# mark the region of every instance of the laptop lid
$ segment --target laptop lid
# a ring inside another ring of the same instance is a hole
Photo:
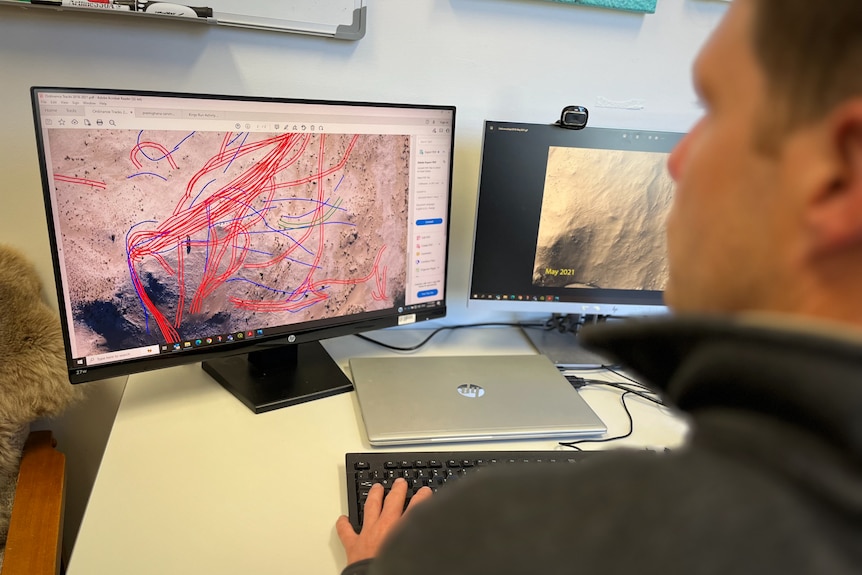
[[[602,435],[606,430],[606,426],[553,364],[543,355],[515,355],[511,356],[457,356],[353,358],[349,360],[356,392],[369,441],[374,446],[445,442],[555,438],[571,438]]]

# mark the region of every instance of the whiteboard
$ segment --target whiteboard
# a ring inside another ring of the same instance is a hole
[[[168,0],[164,2],[212,8],[213,17],[188,18],[183,16],[178,18],[191,22],[224,25],[317,35],[346,40],[359,40],[365,35],[367,0]],[[178,16],[129,11],[99,9],[67,4],[60,0],[32,0],[0,0],[0,6],[13,6],[27,9],[64,11],[136,18],[143,22],[154,19],[176,19]]]
[[[212,8],[215,21],[220,24],[313,34],[348,40],[357,40],[363,37],[365,32],[365,22],[366,0],[292,0],[288,2],[281,0],[208,0],[207,5]]]

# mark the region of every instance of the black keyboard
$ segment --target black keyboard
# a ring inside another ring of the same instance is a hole
[[[348,515],[355,530],[359,531],[362,523],[364,502],[373,483],[382,483],[387,494],[395,478],[402,477],[408,481],[408,499],[424,485],[436,491],[467,476],[495,466],[559,465],[574,464],[601,451],[455,451],[451,452],[392,452],[346,453],[345,458],[347,483]]]

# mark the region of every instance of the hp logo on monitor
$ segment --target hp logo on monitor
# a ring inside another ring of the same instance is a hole
[[[478,398],[484,395],[485,391],[482,387],[474,384],[467,383],[467,384],[458,385],[457,390],[460,395],[469,398]]]

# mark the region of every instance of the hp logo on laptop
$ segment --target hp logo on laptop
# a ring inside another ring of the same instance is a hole
[[[474,384],[467,383],[467,384],[458,385],[457,389],[458,393],[463,396],[469,398],[478,398],[484,395],[485,391],[482,387]]]

